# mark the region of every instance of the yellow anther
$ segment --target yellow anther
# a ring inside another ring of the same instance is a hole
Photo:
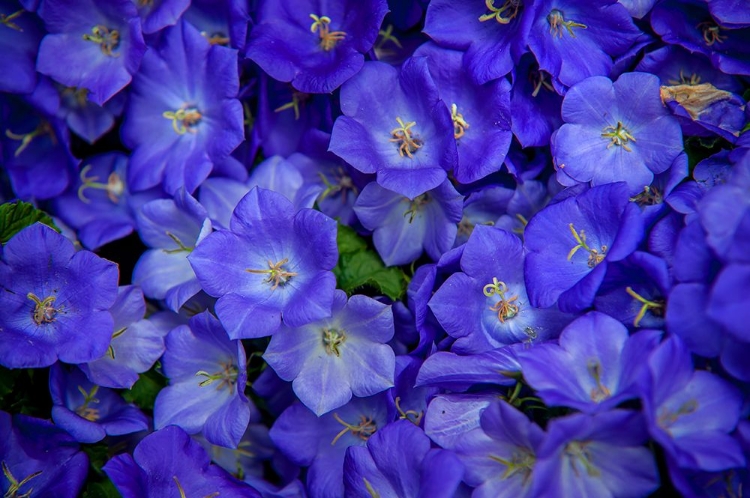
[[[506,299],[505,293],[508,289],[506,284],[494,277],[492,283],[488,284],[483,287],[483,293],[486,297],[490,297],[496,295],[501,299],[488,309],[497,313],[498,320],[502,323],[504,323],[506,319],[512,318],[518,314],[520,310],[520,305],[512,303],[518,299],[518,295]]]
[[[532,84],[534,89],[532,93],[532,97],[536,97],[539,93],[542,87],[550,91],[554,91],[554,87],[552,85],[549,80],[548,75],[545,71],[541,70],[531,71],[529,74],[529,79]]]
[[[457,106],[455,103],[451,105],[451,115],[453,123],[454,129],[454,138],[458,139],[464,136],[465,132],[470,126],[468,122],[466,122],[462,114],[458,112]]]
[[[494,6],[494,0],[485,0],[485,6],[490,12],[479,17],[479,21],[483,22],[494,19],[501,24],[509,24],[518,14],[522,5],[522,0],[506,0],[504,4],[499,8]],[[506,13],[506,18],[502,15]]]
[[[563,37],[563,28],[566,28],[571,37],[575,38],[575,34],[572,28],[578,28],[587,29],[586,25],[572,21],[565,21],[561,10],[553,9],[547,17],[547,19],[550,25],[550,32],[553,36]]]
[[[632,297],[642,304],[640,309],[634,320],[633,324],[635,327],[639,327],[639,323],[644,317],[647,311],[652,310],[652,312],[658,312],[658,310],[663,310],[664,306],[663,302],[652,301],[648,300],[639,294],[635,292],[630,286],[626,287],[626,292]]]
[[[577,232],[572,223],[570,223],[569,228],[573,236],[577,243],[569,252],[567,256],[567,260],[570,261],[577,251],[582,248],[589,253],[588,260],[588,267],[593,268],[605,259],[607,249],[608,249],[607,245],[602,245],[600,250],[593,249],[588,246],[586,240],[586,235],[584,230]]]
[[[220,391],[229,386],[230,395],[234,391],[234,387],[237,381],[239,370],[237,366],[233,364],[231,360],[224,362],[220,362],[221,370],[212,374],[202,370],[196,372],[195,376],[206,378],[199,383],[199,387],[204,387],[218,381],[218,385],[216,386],[216,390]]]
[[[108,56],[117,57],[120,55],[113,52],[115,50],[119,47],[120,36],[117,30],[111,30],[105,26],[101,25],[97,25],[92,28],[92,34],[84,34],[83,37],[84,40],[93,42],[100,45],[102,53]]]
[[[20,488],[27,484],[28,482],[42,474],[42,471],[38,471],[31,474],[19,481],[14,477],[5,461],[1,462],[4,477],[9,481],[10,485],[4,495],[4,498],[29,498],[33,492],[33,488],[30,488],[21,494]]]
[[[197,133],[197,126],[200,122],[202,118],[202,115],[196,108],[188,106],[184,106],[176,111],[166,111],[162,113],[163,117],[172,121],[172,126],[175,132],[180,135],[184,134],[189,131],[194,134]]]
[[[416,122],[412,122],[404,123],[400,117],[395,117],[400,127],[398,128],[394,128],[390,133],[393,138],[389,140],[390,142],[399,143],[399,155],[402,157],[406,156],[410,158],[413,158],[413,153],[423,146],[423,142],[419,139],[412,136],[412,132],[411,128],[416,125]]]
[[[204,31],[200,33],[209,43],[210,45],[214,45],[229,46],[231,39],[223,33],[218,32],[210,33]]]
[[[0,24],[7,26],[7,27],[16,31],[23,32],[23,29],[14,22],[13,21],[19,17],[19,16],[25,12],[24,8],[19,10],[8,15],[0,13]]]
[[[326,353],[330,356],[335,354],[336,357],[340,357],[341,353],[339,349],[346,340],[346,335],[343,330],[334,328],[327,328],[322,330],[322,339]]]
[[[379,39],[375,47],[376,50],[381,49],[385,43],[390,42],[394,44],[397,48],[402,49],[402,45],[398,39],[393,35],[393,27],[390,23],[384,30],[382,28],[378,33]]]
[[[297,276],[298,272],[291,272],[284,269],[282,266],[289,262],[288,258],[285,258],[274,264],[271,260],[267,261],[269,268],[268,270],[247,269],[246,272],[257,274],[268,274],[268,277],[263,281],[269,283],[273,282],[271,290],[275,290],[280,286],[284,285],[293,277]]]
[[[721,43],[725,41],[728,37],[727,35],[721,35],[721,27],[717,25],[714,21],[707,21],[699,23],[696,27],[702,30],[702,35],[705,42],[707,46],[711,46],[715,43]]]
[[[331,19],[326,16],[318,16],[310,13],[310,17],[314,21],[311,25],[310,29],[312,33],[318,32],[320,40],[319,44],[323,50],[328,51],[332,50],[336,45],[346,37],[346,33],[343,31],[330,31],[330,27]]]
[[[281,112],[289,109],[293,109],[295,117],[295,120],[299,120],[300,116],[300,104],[308,99],[308,95],[297,91],[292,91],[292,100],[274,109],[274,112]]]
[[[108,176],[107,183],[98,182],[99,178],[95,176],[88,177],[87,174],[91,169],[92,165],[85,165],[82,169],[80,173],[81,184],[78,189],[78,196],[81,201],[85,203],[92,202],[86,197],[84,193],[87,188],[99,189],[106,191],[108,197],[111,202],[115,204],[119,203],[120,197],[123,194],[125,187],[124,183],[117,173],[113,172]]]
[[[601,135],[604,138],[610,138],[611,142],[607,146],[608,149],[614,145],[623,147],[624,150],[631,152],[630,148],[627,144],[629,141],[636,142],[635,138],[624,126],[622,122],[618,121],[616,126],[606,126]]]
[[[56,320],[57,313],[63,311],[54,307],[53,304],[56,300],[56,296],[49,296],[42,300],[37,297],[34,293],[29,292],[26,297],[35,303],[33,314],[33,320],[37,326],[46,323],[50,323]]]
[[[88,393],[83,387],[79,385],[78,389],[84,397],[84,403],[77,408],[76,407],[75,413],[89,421],[96,421],[100,418],[99,410],[88,405],[92,403],[97,404],[101,401],[95,397],[98,391],[99,387],[98,385],[94,385]]]
[[[701,81],[701,77],[695,73],[691,73],[690,77],[687,77],[684,73],[684,69],[680,69],[679,79],[671,79],[667,81],[672,85],[698,85]]]
[[[336,413],[333,414],[334,419],[344,427],[334,438],[331,443],[332,446],[344,435],[349,431],[353,435],[358,437],[363,440],[366,441],[377,431],[377,426],[373,419],[364,415],[360,415],[360,423],[357,425],[353,425],[346,422]]]

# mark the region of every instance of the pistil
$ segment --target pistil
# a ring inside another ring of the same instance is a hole
[[[340,348],[346,340],[346,335],[343,330],[335,328],[327,328],[322,330],[322,339],[326,353],[330,356],[335,354],[336,358],[341,356]]]
[[[501,299],[488,309],[497,313],[498,320],[502,323],[505,323],[505,320],[515,317],[520,311],[520,305],[512,303],[518,299],[518,295],[506,299],[507,286],[504,282],[500,281],[495,277],[493,277],[493,282],[484,286],[483,289],[483,293],[487,298],[496,295]]]
[[[557,9],[552,9],[547,17],[547,19],[550,25],[550,32],[553,36],[563,37],[563,28],[566,29],[572,38],[576,38],[573,28],[587,29],[587,25],[570,20],[564,20],[563,12]]]
[[[712,20],[699,23],[696,27],[702,31],[702,36],[707,46],[711,46],[716,43],[722,43],[729,37],[726,35],[721,35],[721,29],[723,29]]]
[[[119,47],[120,37],[119,31],[114,29],[110,30],[108,27],[101,25],[97,25],[92,28],[92,33],[83,35],[84,40],[93,42],[99,45],[102,52],[104,54],[111,57],[119,57],[119,54],[112,52]]]
[[[414,153],[425,144],[420,139],[413,137],[411,128],[416,125],[416,122],[410,122],[406,123],[399,117],[395,117],[400,127],[392,129],[390,133],[392,137],[389,141],[399,144],[398,148],[399,154],[402,157],[406,156],[412,158]]]
[[[33,312],[33,320],[36,325],[40,325],[46,323],[50,323],[56,320],[56,314],[62,310],[54,307],[53,304],[56,300],[56,296],[49,296],[41,300],[33,293],[29,292],[26,297],[36,303]]]
[[[182,135],[189,131],[189,132],[194,134],[198,132],[196,128],[202,119],[202,114],[195,107],[189,106],[185,106],[175,111],[165,111],[162,115],[163,117],[172,121],[172,127],[177,134]]]
[[[335,412],[333,416],[337,422],[344,426],[344,427],[334,438],[330,444],[333,445],[344,435],[348,432],[366,442],[377,430],[377,426],[373,419],[364,415],[360,415],[360,421],[358,425],[350,424],[341,419],[341,417]]]
[[[269,268],[268,270],[262,270],[250,269],[244,270],[250,273],[259,274],[268,274],[268,277],[263,281],[269,283],[273,283],[271,290],[275,290],[280,286],[284,286],[293,277],[297,276],[298,272],[291,272],[284,269],[283,265],[288,264],[289,258],[285,258],[274,264],[271,260],[267,261]]]
[[[453,123],[454,129],[454,138],[458,139],[462,137],[470,126],[468,122],[467,123],[462,114],[458,112],[457,106],[454,102],[451,106],[451,115]]]
[[[318,32],[320,40],[319,43],[321,48],[326,51],[332,50],[336,45],[346,37],[346,32],[342,31],[331,31],[329,26],[331,22],[330,18],[326,16],[318,16],[310,13],[310,17],[314,21],[311,25],[310,29],[312,33]]]
[[[630,286],[626,287],[626,292],[632,297],[642,304],[640,309],[634,320],[633,324],[635,327],[639,327],[639,323],[644,317],[647,311],[652,311],[652,313],[662,313],[664,308],[664,303],[662,302],[648,300],[639,294],[635,292]]]
[[[577,245],[570,250],[566,259],[570,261],[577,251],[582,248],[589,253],[587,264],[588,263],[589,268],[593,268],[604,260],[608,248],[607,245],[602,245],[600,250],[590,248],[587,244],[585,230],[577,231],[576,230],[571,222],[568,227],[577,243]]]
[[[117,173],[113,172],[108,176],[107,183],[99,182],[98,176],[87,176],[91,169],[91,165],[87,165],[80,171],[80,178],[82,183],[78,189],[78,197],[82,202],[87,203],[92,202],[83,194],[87,188],[103,190],[107,193],[107,196],[112,203],[118,204],[125,187],[124,183]]]
[[[636,142],[635,137],[624,126],[622,122],[618,121],[616,127],[610,126],[605,127],[601,136],[604,138],[610,138],[611,140],[607,147],[608,149],[614,145],[621,146],[625,151],[632,152],[631,148],[627,144],[629,141]]]
[[[494,7],[494,0],[485,0],[486,9],[490,12],[479,17],[479,21],[483,22],[494,19],[500,24],[509,24],[518,14],[523,3],[521,0],[506,0],[504,4],[500,7]]]

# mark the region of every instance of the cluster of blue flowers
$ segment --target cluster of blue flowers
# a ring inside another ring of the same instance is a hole
[[[0,401],[0,490],[4,497],[400,497],[639,497],[654,494],[740,498],[750,487],[750,131],[750,4],[731,0],[0,0],[0,203]],[[24,201],[53,216],[47,224],[9,218]],[[131,272],[94,252],[137,262]]]

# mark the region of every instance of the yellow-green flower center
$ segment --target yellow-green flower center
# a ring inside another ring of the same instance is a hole
[[[310,13],[310,17],[314,21],[311,25],[310,29],[312,33],[318,33],[319,37],[319,46],[325,51],[330,51],[341,41],[346,37],[346,32],[342,31],[331,31],[330,28],[331,19],[326,16],[318,16]]]
[[[104,54],[111,57],[119,57],[119,54],[113,52],[119,47],[120,39],[119,31],[114,29],[110,30],[108,27],[101,25],[97,25],[92,28],[91,34],[84,34],[83,39],[99,45],[102,52]]]

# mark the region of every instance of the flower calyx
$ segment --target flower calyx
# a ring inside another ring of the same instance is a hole
[[[557,9],[552,9],[547,17],[550,27],[550,33],[554,37],[556,36],[562,39],[563,35],[563,27],[567,30],[569,34],[574,39],[576,36],[572,28],[588,29],[586,25],[570,20],[566,21],[563,16],[563,12]]]
[[[82,168],[80,175],[81,184],[78,189],[78,198],[83,202],[87,204],[91,202],[84,193],[87,188],[103,190],[107,193],[107,196],[112,203],[118,204],[125,188],[125,184],[117,173],[113,172],[108,176],[107,183],[98,182],[98,176],[87,176],[92,166],[87,165]]]
[[[490,12],[479,17],[479,21],[483,22],[494,19],[500,24],[505,25],[510,23],[513,19],[517,17],[520,10],[523,4],[522,0],[506,0],[501,7],[494,7],[494,0],[485,0],[486,9]]]
[[[502,323],[505,323],[505,320],[515,317],[520,311],[520,306],[516,303],[518,296],[513,296],[509,298],[506,298],[507,286],[504,282],[500,281],[495,277],[493,277],[493,282],[484,286],[483,289],[483,293],[487,298],[496,295],[501,299],[488,309],[497,313],[498,320]]]
[[[635,138],[623,124],[622,122],[618,121],[616,126],[609,126],[605,127],[601,136],[601,137],[610,139],[611,141],[607,146],[607,150],[614,145],[622,147],[626,152],[630,152],[633,150],[626,144],[631,141],[636,142]]]
[[[199,383],[199,387],[205,387],[215,382],[219,382],[215,390],[220,391],[227,387],[228,387],[231,393],[233,393],[234,387],[237,382],[239,371],[238,367],[229,360],[228,361],[219,363],[221,370],[212,374],[204,370],[197,371],[195,375],[197,377],[202,377],[206,378]]]
[[[189,131],[189,132],[194,134],[197,133],[197,126],[201,121],[203,116],[199,110],[193,106],[187,105],[183,105],[181,108],[175,111],[164,111],[162,114],[163,117],[172,121],[173,130],[179,135],[183,135]]]
[[[589,253],[587,264],[588,264],[589,268],[593,268],[604,260],[608,249],[608,245],[602,245],[600,250],[590,248],[587,244],[585,231],[583,230],[577,231],[574,227],[573,223],[569,223],[569,228],[573,236],[577,243],[569,252],[567,256],[567,260],[570,261],[577,251],[582,248]]]
[[[341,329],[331,327],[322,329],[322,340],[326,352],[329,356],[334,355],[337,357],[341,357],[341,352],[339,348],[343,345],[347,338],[345,331]]]
[[[115,57],[119,57],[120,54],[114,52],[119,47],[120,39],[119,31],[115,29],[110,30],[108,27],[101,25],[97,25],[92,28],[91,34],[84,34],[82,38],[86,41],[90,41],[100,45],[101,52],[106,56]]]
[[[639,327],[639,323],[644,317],[647,311],[651,311],[658,316],[659,315],[663,315],[664,307],[665,305],[663,301],[652,301],[645,298],[633,290],[629,285],[625,290],[632,297],[642,304],[640,309],[633,322],[634,327]]]
[[[263,282],[272,283],[271,291],[276,290],[279,286],[283,286],[289,282],[293,278],[299,274],[296,272],[290,272],[282,267],[289,262],[289,258],[283,258],[283,259],[274,264],[271,260],[266,261],[270,269],[266,270],[248,269],[245,272],[256,274],[268,274],[268,276]]]
[[[10,483],[10,485],[2,498],[29,498],[33,492],[33,488],[29,488],[26,492],[21,493],[20,488],[27,484],[33,479],[42,474],[42,471],[38,471],[31,474],[19,481],[14,477],[5,461],[0,462],[4,476]]]
[[[346,32],[342,31],[331,31],[329,26],[331,22],[330,18],[326,16],[318,16],[310,13],[310,17],[314,22],[311,24],[310,31],[314,33],[318,32],[320,40],[319,43],[320,47],[325,51],[330,51],[341,41],[346,38]]]
[[[33,301],[35,305],[32,314],[32,318],[35,324],[38,325],[54,322],[58,313],[62,313],[63,311],[62,307],[56,308],[52,305],[56,300],[56,296],[48,296],[43,299],[41,299],[31,292],[29,292],[26,297]]]
[[[344,427],[334,438],[331,443],[332,446],[344,435],[348,432],[366,442],[377,430],[377,425],[373,419],[364,415],[360,415],[360,421],[358,425],[349,424],[345,421],[336,413],[333,414],[334,419]]]
[[[414,121],[406,123],[399,117],[396,117],[396,120],[400,126],[391,130],[390,135],[393,137],[388,141],[398,143],[398,150],[401,157],[407,156],[411,159],[416,151],[424,145],[423,141],[413,136],[411,128],[417,124]]]

